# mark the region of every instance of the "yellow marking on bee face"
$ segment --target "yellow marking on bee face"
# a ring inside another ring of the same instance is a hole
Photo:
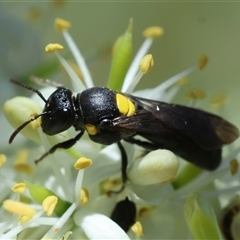
[[[128,117],[133,115],[135,113],[136,109],[134,103],[129,99],[123,95],[118,93],[116,95],[116,100],[118,109],[121,114],[128,116]]]
[[[96,126],[90,124],[86,124],[85,127],[89,135],[95,135],[99,132],[98,131]]]

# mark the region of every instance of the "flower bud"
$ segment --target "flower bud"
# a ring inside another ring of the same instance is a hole
[[[157,150],[149,153],[144,157],[140,159],[135,160],[131,162],[128,172],[128,176],[130,181],[135,184],[144,185],[148,185],[160,183],[164,183],[169,182],[173,180],[177,172],[179,166],[179,162],[175,155],[171,151],[165,150]]]
[[[195,193],[191,195],[190,195],[186,201],[184,207],[185,211],[184,212],[186,220],[194,239],[222,239],[216,216],[212,207],[207,201],[207,200],[199,196],[199,195]]]

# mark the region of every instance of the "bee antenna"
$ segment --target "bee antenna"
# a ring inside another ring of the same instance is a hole
[[[29,90],[35,93],[46,103],[47,101],[41,93],[41,92],[36,89],[32,88],[17,81],[13,79],[10,79],[10,82],[25,89]]]
[[[16,136],[26,125],[42,116],[45,115],[49,114],[49,112],[44,112],[40,114],[33,117],[26,121],[15,130],[12,134],[9,139],[9,143],[10,145]]]

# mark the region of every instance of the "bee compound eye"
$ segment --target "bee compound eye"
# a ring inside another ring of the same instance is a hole
[[[53,135],[57,134],[66,130],[72,126],[74,121],[74,111],[73,113],[72,109],[66,109],[66,108],[59,111],[53,111],[46,115],[42,116],[42,128],[43,132],[49,135]]]
[[[42,117],[42,123],[41,125],[44,133],[51,135],[57,134],[66,130],[72,126],[75,120],[74,106],[73,103],[72,96],[72,92],[69,90],[65,88],[59,88],[50,96],[47,102],[43,111],[43,112],[47,112],[49,113],[43,116]]]

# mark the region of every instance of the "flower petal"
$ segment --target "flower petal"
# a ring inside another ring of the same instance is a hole
[[[77,225],[81,227],[89,239],[129,239],[128,235],[114,222],[109,218],[104,215],[96,213],[94,213],[86,209],[82,209],[80,210],[74,214],[74,220]]]

